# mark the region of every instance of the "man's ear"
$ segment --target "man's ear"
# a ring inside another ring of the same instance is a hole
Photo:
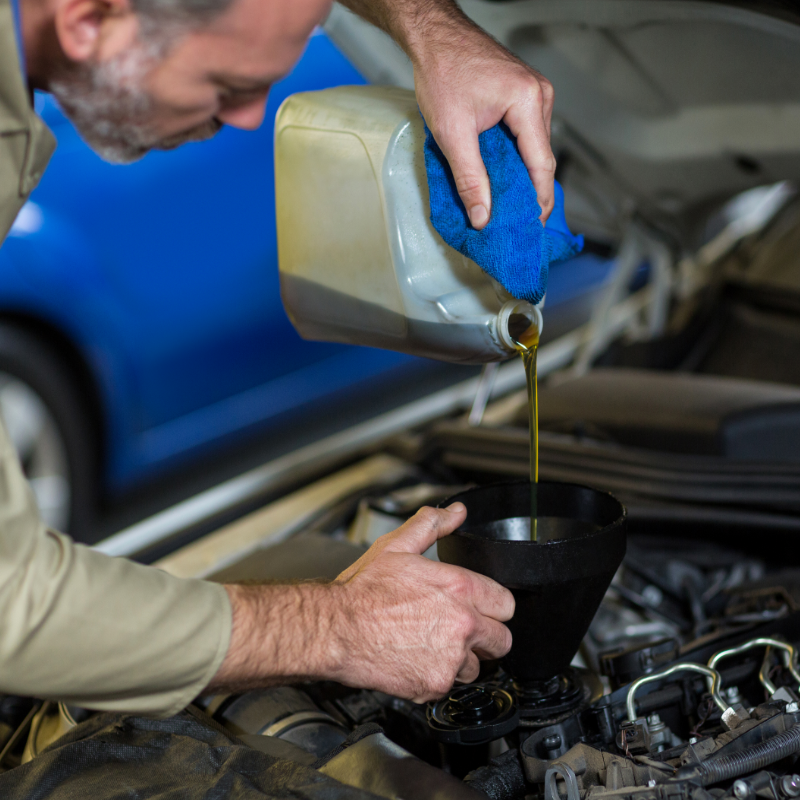
[[[61,0],[57,5],[55,17],[56,32],[63,52],[71,61],[80,62],[102,60],[104,56],[113,55],[125,45],[131,34],[135,35],[136,25],[136,16],[131,8],[129,0]]]

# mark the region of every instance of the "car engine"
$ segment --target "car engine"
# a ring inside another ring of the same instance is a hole
[[[540,479],[587,485],[610,491],[628,507],[627,552],[569,667],[545,681],[517,681],[496,662],[484,662],[478,680],[425,707],[379,693],[328,683],[315,683],[198,699],[191,718],[240,746],[265,753],[282,764],[301,765],[326,782],[318,797],[471,798],[558,800],[756,800],[800,798],[800,558],[796,543],[800,528],[800,395],[794,359],[778,356],[796,353],[800,289],[781,288],[780,295],[736,292],[738,279],[720,281],[713,295],[686,312],[682,328],[650,342],[616,340],[593,371],[556,375],[540,391]],[[377,479],[320,510],[283,542],[251,552],[208,577],[217,581],[333,579],[381,535],[398,527],[422,505],[437,505],[467,487],[526,476],[528,468],[528,436],[524,393],[490,405],[480,425],[455,415],[382,442],[378,453],[398,465],[391,480]],[[0,780],[92,715],[86,712],[32,699],[0,696]],[[755,308],[772,323],[766,348],[757,329],[721,324],[719,316],[753,321]],[[756,378],[742,377],[743,363]]]
[[[800,795],[800,678],[796,649],[800,644],[800,569],[790,537],[799,522],[783,495],[747,508],[734,493],[722,496],[713,478],[737,468],[739,480],[766,468],[717,454],[663,453],[663,465],[705,467],[705,483],[695,482],[696,496],[686,514],[680,486],[670,497],[668,480],[658,484],[660,497],[645,496],[646,483],[615,487],[629,509],[628,551],[568,670],[548,681],[516,681],[495,662],[483,662],[480,680],[424,707],[376,692],[353,690],[333,683],[315,683],[199,699],[197,713],[245,744],[281,759],[309,766],[352,788],[391,798],[541,798],[545,800],[715,798],[788,800]],[[524,430],[516,407],[501,424],[470,427],[456,420],[398,438],[389,448],[409,466],[401,481],[357,493],[319,516],[298,535],[226,568],[215,580],[333,578],[380,535],[399,526],[423,504],[437,504],[469,484],[518,475],[524,467]],[[606,437],[593,427],[593,439],[564,429],[561,421],[547,423],[548,389],[543,390],[542,474],[603,485],[598,471],[612,468],[595,453],[593,460],[574,459],[564,477],[564,454],[611,448],[617,458],[657,459],[661,451],[633,446],[619,430]],[[8,770],[42,750],[58,726],[41,723],[44,706],[33,701],[8,697],[0,699],[0,766]],[[792,464],[775,461],[770,468],[790,483],[798,471]],[[50,711],[79,722],[87,713],[50,704]],[[736,389],[736,379],[729,379],[722,394]],[[761,525],[747,525],[747,515],[756,515]]]
[[[376,693],[322,683],[212,699],[206,711],[239,735],[277,737],[319,760],[356,738],[365,760],[358,769],[387,770],[399,757],[420,759],[414,769],[399,771],[383,797],[461,797],[445,774],[485,797],[572,800],[591,798],[764,798],[779,800],[800,796],[800,695],[796,647],[800,640],[800,614],[797,603],[800,572],[716,544],[632,535],[627,554],[569,670],[551,681],[526,684],[512,680],[496,663],[484,663],[479,682],[454,688],[448,697],[424,707]],[[404,498],[440,488],[416,486],[360,503],[360,514],[380,519],[398,511]],[[411,773],[428,776],[412,795],[402,778]],[[338,778],[351,783],[354,776],[345,772]]]
[[[376,793],[388,797],[459,797],[466,786],[477,796],[550,800],[712,798],[787,800],[800,795],[800,674],[796,650],[800,644],[800,564],[793,541],[798,531],[798,469],[790,437],[800,394],[795,388],[728,377],[608,367],[577,378],[553,382],[540,393],[540,473],[543,478],[610,488],[628,508],[628,550],[568,670],[546,682],[516,681],[496,663],[484,662],[479,680],[424,708],[377,693],[321,684],[293,688],[290,705],[274,705],[280,689],[212,702],[208,710],[222,723],[248,735],[269,732],[321,757],[361,731],[375,730],[420,763],[400,775],[428,776],[412,790],[398,777]],[[388,449],[413,465],[409,477],[389,490],[359,496],[328,514],[303,535],[277,548],[330,547],[330,563],[336,563],[335,548],[368,543],[400,524],[422,504],[438,504],[467,485],[525,476],[528,464],[524,395],[476,427],[454,419],[396,439]],[[371,768],[389,773],[386,757]],[[375,790],[344,773],[339,778]],[[359,741],[365,752],[374,733]],[[614,387],[606,399],[602,386]]]

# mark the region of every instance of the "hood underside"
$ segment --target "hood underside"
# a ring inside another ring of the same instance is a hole
[[[790,4],[737,4],[672,0],[520,0],[509,2],[462,0],[462,9],[487,31],[551,80],[556,90],[552,143],[561,162],[570,163],[566,184],[575,183],[570,217],[589,233],[612,232],[622,213],[635,211],[661,227],[671,227],[685,243],[700,211],[708,211],[744,189],[783,180],[800,181],[800,26]],[[370,80],[409,86],[412,80],[410,67],[399,49],[387,46],[385,37],[340,8],[332,15],[325,29]]]

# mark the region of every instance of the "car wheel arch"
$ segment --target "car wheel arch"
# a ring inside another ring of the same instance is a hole
[[[17,336],[35,344],[54,361],[58,373],[54,379],[68,382],[74,392],[74,403],[80,410],[85,427],[81,426],[81,438],[86,449],[83,458],[88,456],[89,474],[86,479],[94,484],[92,505],[96,506],[100,499],[102,479],[105,464],[108,423],[98,378],[85,354],[75,340],[69,334],[52,323],[30,314],[0,311],[0,337]],[[94,509],[80,514],[76,530],[70,531],[82,538],[90,532]]]

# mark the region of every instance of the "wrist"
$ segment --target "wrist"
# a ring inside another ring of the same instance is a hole
[[[347,653],[346,638],[342,623],[344,606],[343,587],[335,583],[320,583],[299,584],[292,587],[297,593],[296,601],[299,611],[292,626],[285,626],[284,631],[286,640],[284,650],[303,671],[303,680],[339,680],[343,672]],[[290,672],[293,664],[285,664],[284,668]],[[296,645],[302,642],[299,653]]]
[[[454,0],[409,0],[396,5],[390,22],[389,33],[407,54],[415,68],[419,67],[444,46],[477,28],[463,12]]]
[[[340,673],[344,650],[335,620],[339,588],[332,584],[310,582],[284,585],[226,585],[233,614],[231,641],[226,658],[208,690],[242,690],[247,688],[331,678]]]
[[[275,603],[269,618],[260,620],[259,629],[272,632],[263,641],[261,659],[264,664],[275,664],[275,678],[281,682],[332,679],[342,655],[335,623],[338,587],[328,583],[307,582],[266,588],[280,593],[280,602]]]

